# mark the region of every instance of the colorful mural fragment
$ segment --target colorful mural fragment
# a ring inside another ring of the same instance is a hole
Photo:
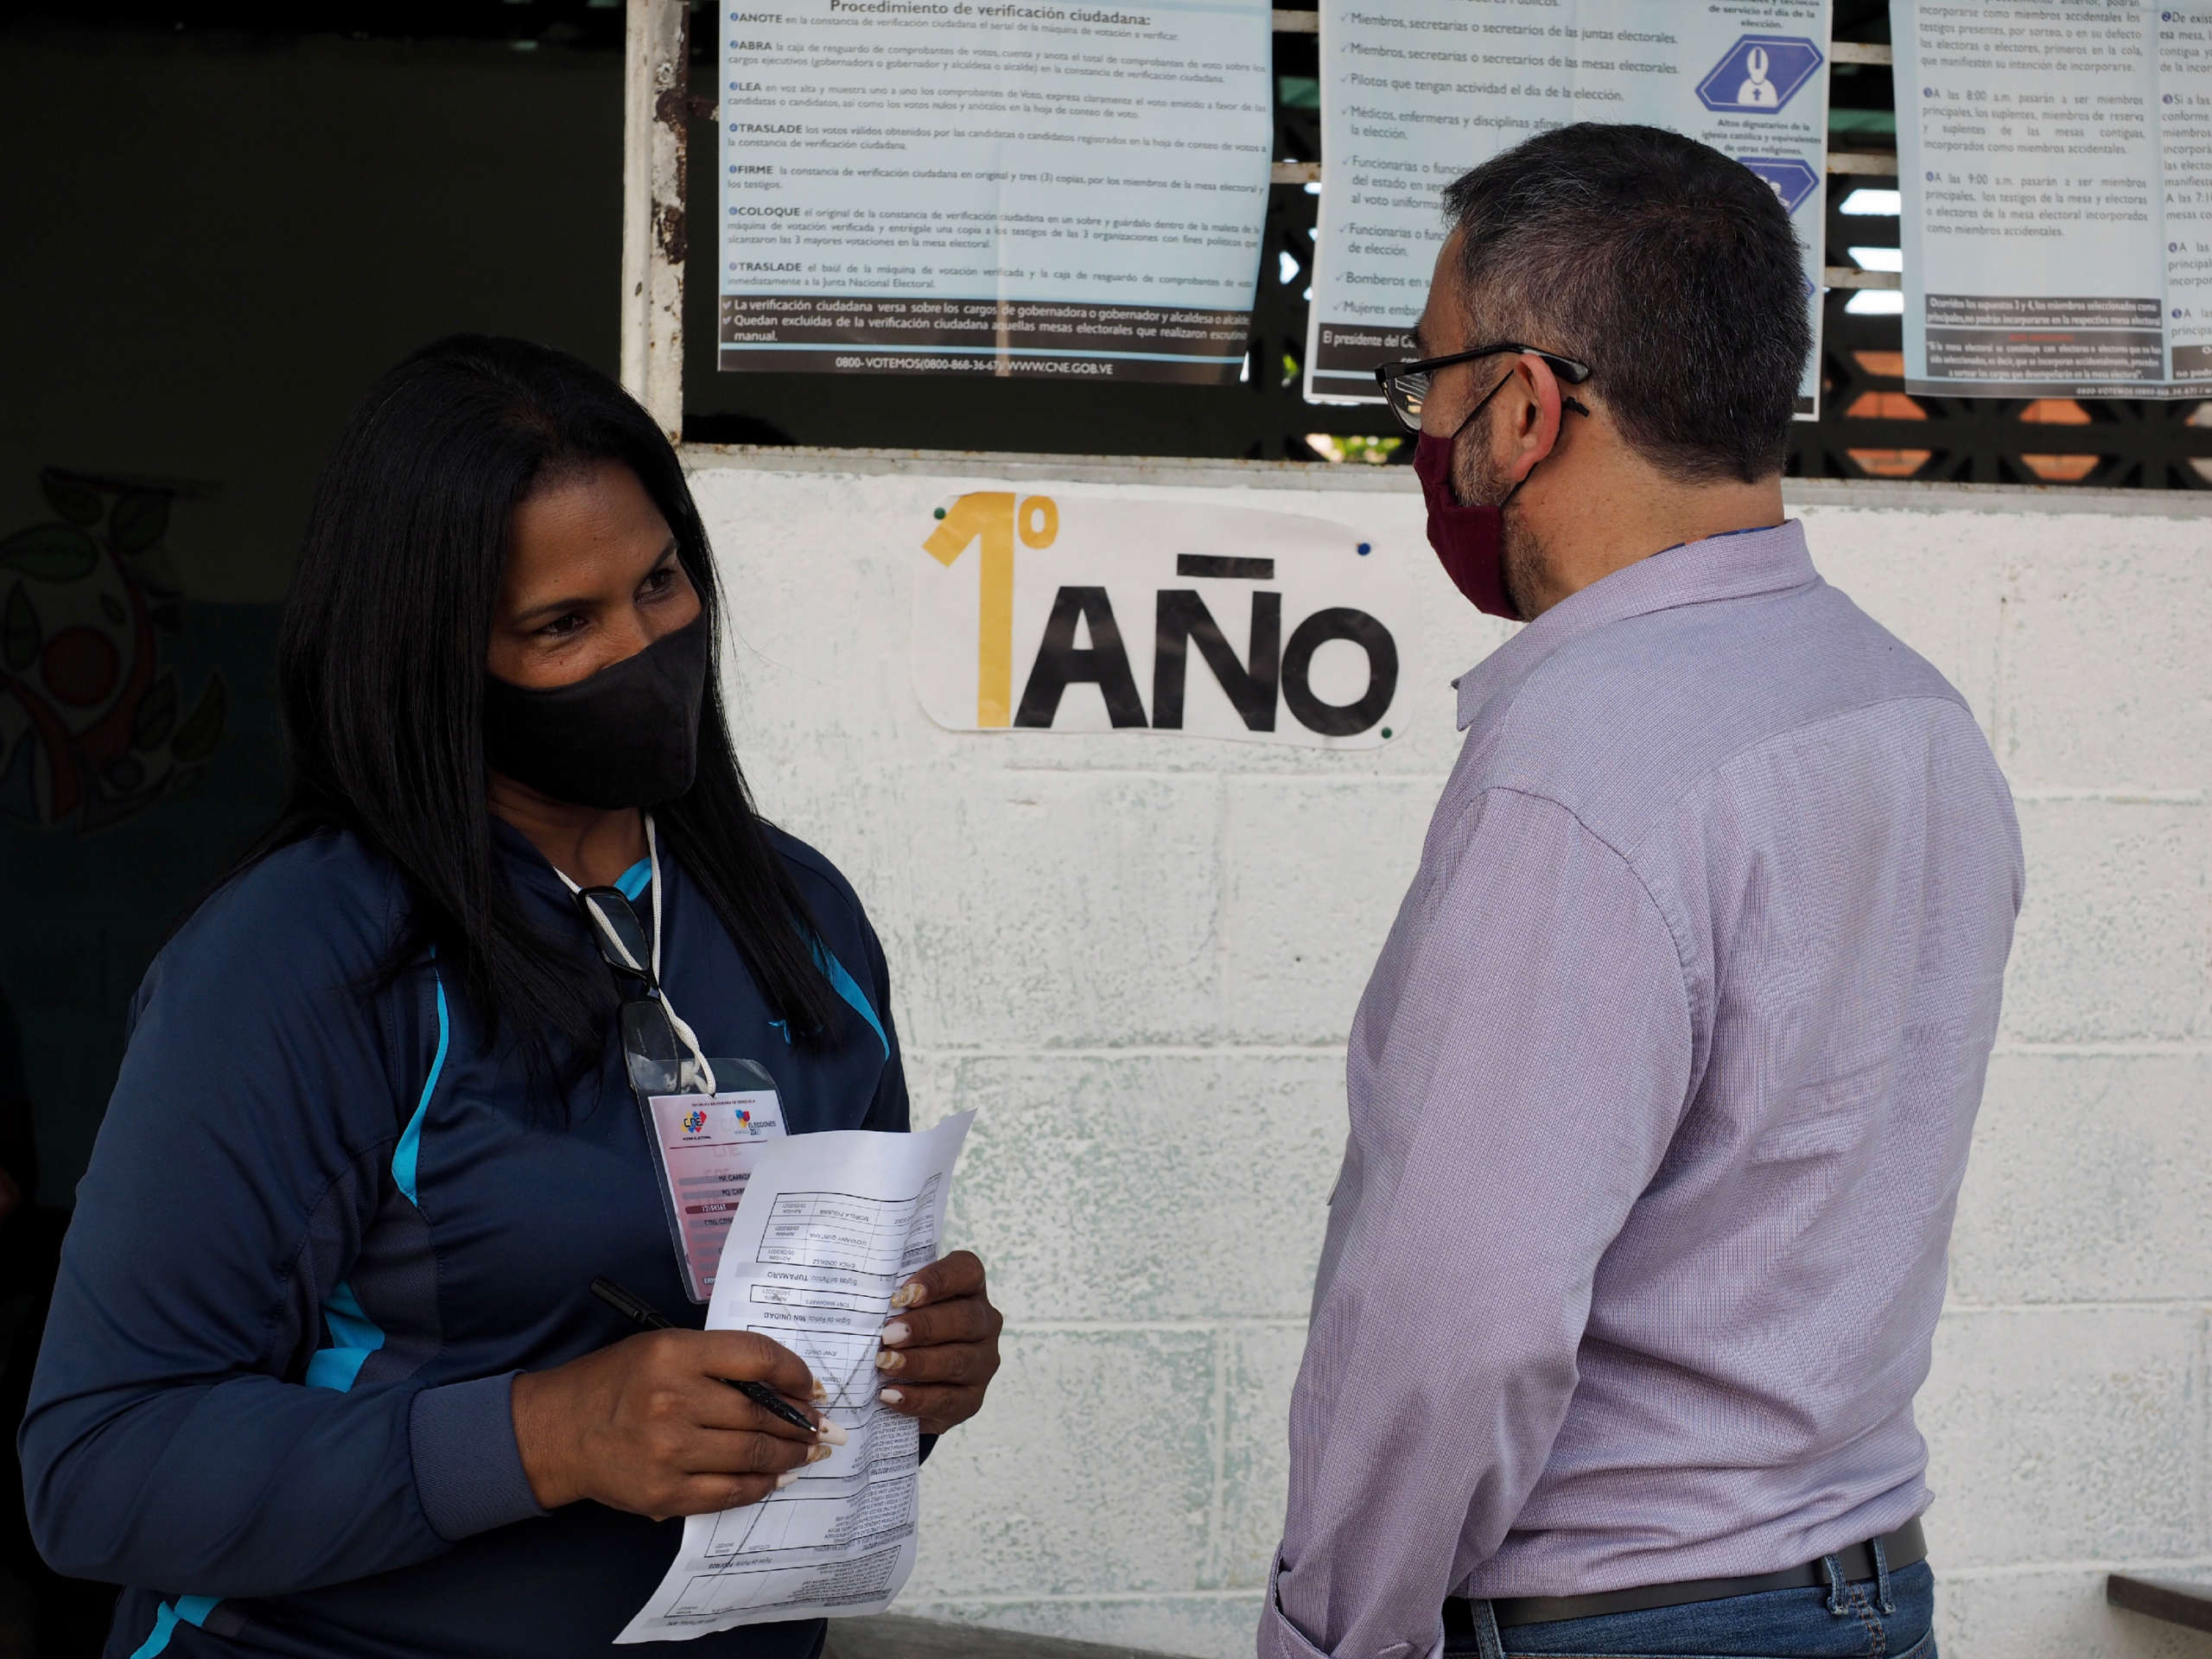
[[[47,469],[39,482],[54,518],[0,537],[0,814],[42,828],[104,829],[197,786],[224,734],[230,696],[222,674],[211,671],[188,708],[174,668],[162,664],[162,642],[182,632],[185,603],[174,563],[164,544],[179,486]]]

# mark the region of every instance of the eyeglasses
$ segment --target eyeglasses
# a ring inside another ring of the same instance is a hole
[[[602,959],[620,980],[636,982],[643,994],[624,999],[617,1013],[627,1071],[633,1087],[644,1095],[699,1091],[705,1084],[696,1059],[680,1040],[661,995],[644,927],[626,897],[616,887],[598,887],[579,890],[575,896]]]
[[[1420,359],[1391,361],[1376,367],[1375,377],[1393,414],[1410,433],[1421,431],[1421,412],[1436,371],[1453,365],[1499,354],[1532,354],[1547,363],[1562,381],[1579,385],[1589,380],[1592,370],[1584,363],[1516,342],[1498,342],[1451,354]]]

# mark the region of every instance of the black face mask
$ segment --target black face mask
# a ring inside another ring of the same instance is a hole
[[[554,688],[526,689],[487,675],[484,685],[484,746],[488,766],[556,800],[601,809],[650,806],[684,793],[693,782],[710,639],[704,610],[694,621],[579,682]]]

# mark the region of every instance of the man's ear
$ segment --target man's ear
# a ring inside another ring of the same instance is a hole
[[[1562,389],[1548,362],[1530,353],[1518,358],[1508,384],[1500,389],[1499,400],[1508,404],[1497,428],[1510,444],[1510,456],[1506,467],[1507,476],[1517,486],[1537,464],[1550,455],[1559,438],[1562,416]]]

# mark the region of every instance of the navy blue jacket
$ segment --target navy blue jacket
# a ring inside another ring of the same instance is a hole
[[[524,1480],[509,1414],[512,1375],[563,1363],[630,1333],[586,1288],[607,1274],[690,1325],[702,1318],[683,1293],[642,1124],[613,1041],[561,1120],[541,1097],[533,1109],[512,1050],[488,1052],[466,1001],[429,959],[381,991],[367,988],[404,925],[408,895],[395,868],[349,835],[328,834],[278,852],[210,899],[159,956],[134,1002],[130,1045],[78,1203],[20,1443],[33,1532],[60,1572],[126,1585],[108,1656],[547,1656],[601,1651],[660,1580],[682,1529],[586,1503],[544,1514]],[[709,1056],[755,1058],[775,1077],[790,1132],[910,1126],[882,951],[849,885],[813,849],[781,835],[775,841],[815,918],[849,1016],[826,1051],[792,1046],[776,1026],[721,921],[664,849],[663,982]],[[540,925],[586,955],[590,942],[559,877],[525,840],[500,825],[496,855]],[[820,1642],[818,1620],[712,1634],[684,1644],[685,1659],[798,1659]]]

